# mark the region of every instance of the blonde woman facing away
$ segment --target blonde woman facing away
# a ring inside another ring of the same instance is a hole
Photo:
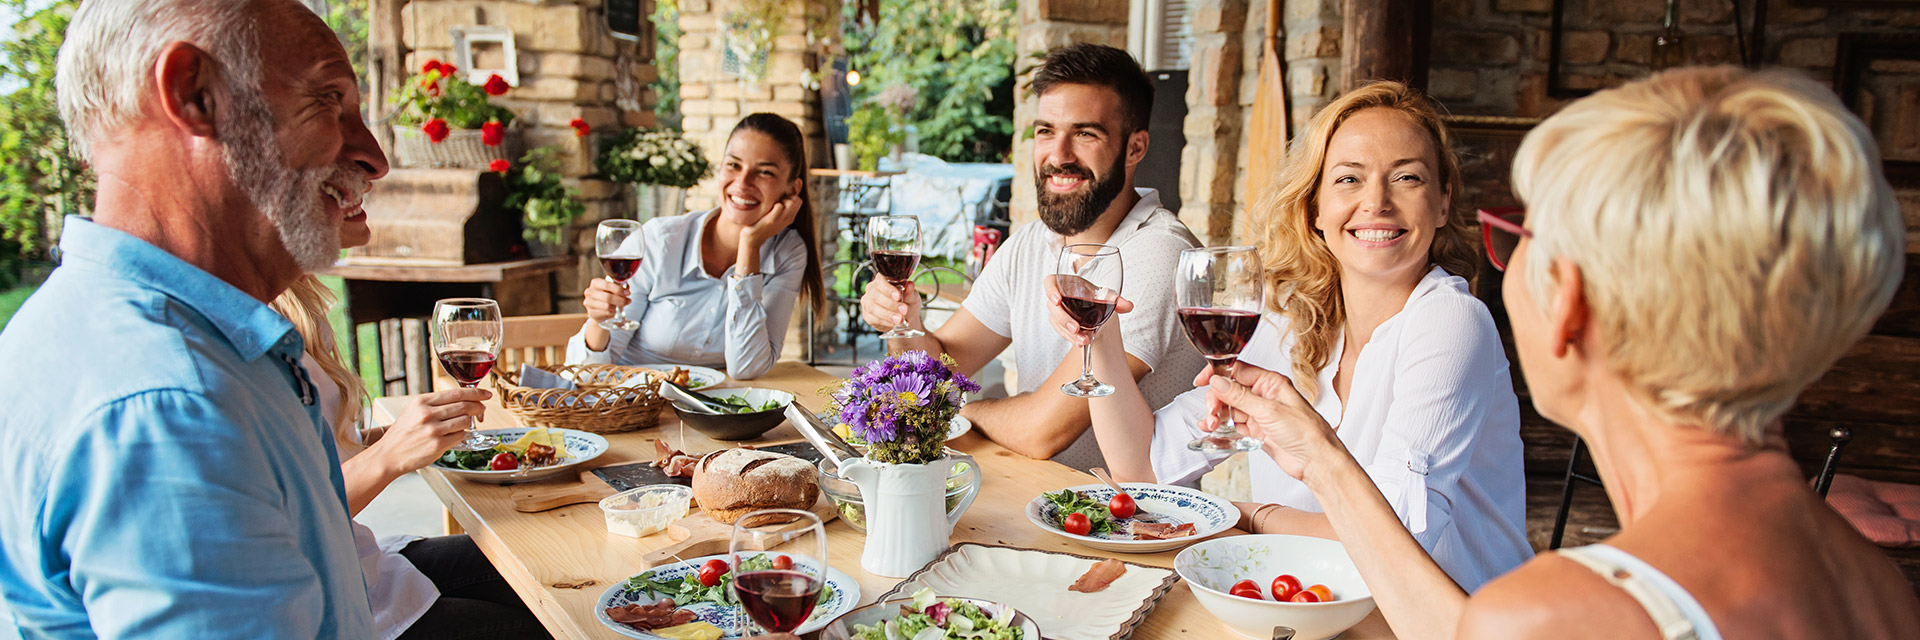
[[[1348,452],[1388,497],[1396,530],[1409,531],[1459,585],[1470,590],[1532,557],[1525,535],[1525,500],[1517,402],[1500,338],[1488,310],[1467,288],[1479,261],[1475,234],[1452,198],[1461,189],[1458,166],[1440,116],[1425,96],[1399,83],[1381,82],[1346,93],[1319,112],[1296,144],[1279,185],[1253,208],[1259,255],[1268,277],[1266,317],[1240,356],[1240,362],[1292,372],[1313,413],[1339,429],[1333,444]],[[1117,386],[1114,396],[1090,400],[1093,424],[1103,454],[1118,480],[1189,484],[1226,456],[1188,450],[1208,409],[1205,388],[1190,391],[1153,413],[1126,372],[1120,334],[1101,330],[1093,345],[1095,376]],[[1259,450],[1248,456],[1253,503],[1241,503],[1243,530],[1334,536],[1312,491]],[[1052,294],[1054,328],[1077,345],[1088,342]],[[1195,384],[1204,385],[1211,374],[1203,370]]]
[[[1786,451],[1780,418],[1800,393],[1864,335],[1887,305],[1901,277],[1905,226],[1868,130],[1826,88],[1797,75],[1723,68],[1675,70],[1573,103],[1528,134],[1515,159],[1512,185],[1530,210],[1509,261],[1503,291],[1517,350],[1539,412],[1585,438],[1623,529],[1605,542],[1541,556],[1468,597],[1398,526],[1386,500],[1325,421],[1282,375],[1250,366],[1211,381],[1212,397],[1225,402],[1287,473],[1311,487],[1399,638],[1531,638],[1632,640],[1658,638],[1920,638],[1920,604],[1896,567],[1815,495]]]

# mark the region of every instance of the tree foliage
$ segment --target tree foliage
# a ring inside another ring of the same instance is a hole
[[[951,161],[976,162],[1004,162],[1011,150],[1017,2],[1013,0],[880,0],[882,19],[865,25],[858,18],[858,2],[844,2],[844,42],[851,64],[864,78],[853,90],[856,103],[870,100],[892,85],[905,83],[916,90],[921,99],[903,119],[917,128],[920,152]]]
[[[57,225],[61,214],[81,213],[92,198],[93,179],[71,150],[55,99],[54,75],[58,51],[78,0],[0,0],[0,4],[21,16],[0,45],[0,140],[0,263],[0,288],[9,287],[19,274],[24,260],[40,260],[48,246],[48,222]]]

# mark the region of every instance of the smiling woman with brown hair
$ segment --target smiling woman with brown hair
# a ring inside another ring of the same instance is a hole
[[[1381,81],[1344,94],[1318,113],[1295,146],[1279,183],[1252,210],[1267,287],[1265,320],[1240,353],[1240,362],[1291,371],[1316,415],[1339,427],[1337,441],[1388,496],[1397,529],[1410,532],[1457,583],[1470,590],[1532,556],[1524,531],[1524,489],[1517,405],[1499,336],[1489,312],[1467,289],[1479,261],[1469,224],[1453,201],[1461,180],[1447,131],[1430,100],[1402,84]],[[1102,330],[1093,342],[1095,376],[1116,386],[1114,396],[1089,401],[1099,444],[1117,480],[1189,484],[1227,455],[1190,450],[1208,410],[1205,389],[1190,390],[1154,413],[1123,371],[1122,335]],[[1253,503],[1241,503],[1241,527],[1252,532],[1334,535],[1310,488],[1285,473],[1265,451],[1250,452],[1248,466]],[[1056,308],[1053,327],[1075,344],[1088,343],[1077,324]]]
[[[1387,503],[1329,426],[1283,375],[1249,366],[1211,382],[1211,397],[1225,402],[1287,473],[1310,487],[1400,638],[1920,638],[1920,604],[1896,568],[1813,493],[1786,449],[1779,419],[1800,393],[1860,339],[1886,307],[1899,281],[1906,229],[1869,133],[1828,90],[1800,76],[1723,67],[1669,72],[1573,103],[1529,133],[1515,160],[1514,190],[1531,209],[1524,228],[1487,221],[1514,242],[1488,243],[1509,271],[1503,290],[1518,352],[1538,411],[1586,439],[1623,529],[1605,542],[1537,558],[1468,598],[1394,522]]]

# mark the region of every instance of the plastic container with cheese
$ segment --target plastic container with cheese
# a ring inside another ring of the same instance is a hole
[[[664,484],[639,487],[604,498],[599,502],[608,532],[631,537],[642,537],[659,532],[687,514],[693,491],[687,486]]]

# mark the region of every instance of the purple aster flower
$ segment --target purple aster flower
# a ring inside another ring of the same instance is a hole
[[[914,405],[925,406],[932,401],[932,382],[927,378],[916,375],[902,375],[875,387],[875,392],[893,398],[901,398],[903,394],[912,394]]]

